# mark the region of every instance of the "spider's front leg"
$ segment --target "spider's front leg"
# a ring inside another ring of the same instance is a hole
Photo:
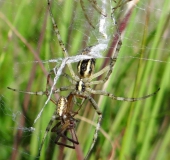
[[[63,73],[62,72],[61,76],[66,77],[68,79],[71,84],[74,84],[71,86],[66,86],[58,88],[52,91],[52,94],[54,94],[58,93],[62,91],[72,90],[75,88],[73,87],[76,83],[77,76],[73,77],[73,78],[68,75],[69,74]],[[46,91],[45,92],[48,98],[50,91],[50,86],[49,88],[47,87],[51,85],[49,83],[50,81],[51,75],[54,74],[55,75],[56,70],[57,72],[57,68],[53,68],[55,69],[50,70],[50,72],[47,77]]]
[[[93,7],[94,8],[95,8],[97,12],[105,17],[107,17],[107,14],[102,11],[102,10],[97,4],[96,0],[89,0],[91,4]]]
[[[112,72],[114,67],[117,60],[118,55],[121,47],[122,46],[121,35],[120,31],[119,30],[116,25],[117,31],[117,33],[115,37],[117,44],[115,49],[114,50],[113,56],[110,58],[110,62],[109,66],[104,67],[103,69],[96,73],[92,75],[91,76],[89,79],[89,83],[90,85],[99,84],[105,83],[109,78]],[[92,79],[96,78],[105,73],[106,72],[107,72],[105,78],[102,80],[95,81],[91,82]]]
[[[41,95],[39,96],[43,95],[46,95],[47,94],[46,91],[39,91],[35,92],[25,91],[20,90],[9,87],[6,88],[9,89],[15,92],[18,92],[26,94],[35,95]]]
[[[122,45],[121,34],[119,29],[117,25],[116,24],[116,28],[117,32],[115,38],[117,42],[117,44],[112,57],[110,59],[110,65],[108,66],[110,66],[108,71],[104,79],[102,81],[101,79],[102,83],[105,83],[109,78],[112,72],[114,67],[117,60],[118,55],[120,51],[120,49]]]
[[[86,83],[91,86],[91,85],[102,84],[106,82],[109,78],[112,72],[114,66],[116,62],[117,58],[110,58],[110,65],[107,66],[103,68],[103,69],[96,73],[91,76],[88,81],[90,82]],[[107,72],[105,78],[101,80],[93,81],[91,80],[95,78],[96,78],[105,73],[106,72]]]
[[[60,34],[59,29],[56,22],[55,21],[51,8],[51,0],[47,0],[48,9],[49,11],[53,26],[55,34],[56,34],[59,44],[63,52],[65,58],[69,57],[68,51],[67,50],[63,42]],[[72,76],[73,76],[74,78],[75,74],[73,70],[72,66],[69,62],[67,65]]]
[[[95,28],[91,21],[86,13],[86,12],[83,0],[80,0],[80,4],[83,11],[85,17],[92,28],[95,29]]]

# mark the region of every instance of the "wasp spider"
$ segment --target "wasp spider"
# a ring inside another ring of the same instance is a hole
[[[78,114],[78,110],[77,112],[74,112],[70,109],[72,109],[71,103],[72,99],[72,95],[69,95],[67,98],[62,96],[59,98],[57,102],[54,102],[56,106],[56,110],[55,110],[53,115],[47,126],[46,131],[42,140],[39,150],[39,155],[40,157],[41,150],[43,146],[45,139],[53,123],[53,122],[57,120],[58,122],[51,130],[51,132],[55,132],[56,136],[55,141],[56,144],[64,146],[70,148],[75,149],[75,144],[78,145],[79,143],[76,134],[75,130],[78,120],[73,117],[77,114]],[[69,141],[73,144],[71,145],[66,143],[60,142],[59,141],[60,138],[64,138],[64,139]],[[68,131],[70,131],[70,133],[72,136],[73,137],[68,137],[67,134]]]
[[[80,104],[76,104],[80,107],[79,108],[76,112],[72,111],[72,102],[74,97],[71,93],[67,98],[63,96],[59,97],[58,101],[57,102],[51,98],[50,99],[56,106],[56,110],[55,110],[51,119],[49,122],[47,127],[39,149],[39,154],[38,154],[40,157],[41,150],[42,148],[47,135],[54,121],[58,121],[58,122],[51,130],[51,132],[55,132],[56,134],[55,144],[62,145],[69,148],[75,149],[75,144],[79,144],[76,134],[75,129],[78,120],[73,117],[77,114],[78,114],[79,109],[80,111],[81,106]],[[43,92],[44,91],[35,92],[31,92],[23,91],[7,87],[9,89],[13,91],[19,92],[27,94],[44,95],[49,95],[49,93],[47,90]],[[74,145],[70,145],[60,142],[59,143],[60,138],[64,138],[64,139],[69,141]],[[72,136],[72,138],[68,137],[67,134],[68,130]],[[47,79],[47,86],[49,85],[48,82],[49,82]],[[75,104],[75,101],[74,102]],[[83,102],[82,103],[83,105]]]

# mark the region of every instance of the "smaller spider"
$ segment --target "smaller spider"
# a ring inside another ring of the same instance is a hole
[[[53,114],[53,115],[47,126],[46,131],[43,138],[39,149],[39,153],[38,156],[40,156],[41,150],[42,148],[47,135],[54,121],[58,121],[58,122],[51,130],[51,132],[55,132],[56,134],[55,142],[57,145],[61,145],[70,148],[75,149],[75,144],[77,145],[79,144],[77,136],[75,130],[76,125],[79,120],[75,119],[74,116],[79,113],[78,112],[81,108],[82,105],[84,101],[83,100],[80,104],[75,102],[74,96],[71,94],[70,93],[67,97],[67,98],[63,96],[59,97],[58,101],[57,102],[51,98],[50,99],[56,106],[57,107]],[[47,90],[49,83],[49,79],[51,74],[49,74],[47,80],[47,82],[46,91],[32,92],[23,91],[15,89],[8,87],[7,88],[13,91],[27,94],[42,95],[42,94],[47,96],[48,97],[49,95],[49,91]],[[79,107],[79,109],[75,112],[72,111],[72,99],[75,105],[76,103]],[[60,138],[65,138],[63,139],[67,140],[73,144],[71,145],[69,145],[65,143],[61,142],[59,142]],[[68,137],[67,134],[68,131],[70,131],[70,136],[71,134],[72,138]]]
[[[47,135],[50,130],[51,127],[54,121],[58,120],[59,121],[51,130],[51,132],[55,132],[56,134],[55,142],[57,145],[61,145],[70,148],[75,149],[75,144],[78,145],[79,143],[76,135],[75,128],[78,121],[78,120],[73,117],[77,114],[80,109],[76,112],[71,111],[72,106],[71,103],[73,96],[71,95],[70,94],[67,98],[62,96],[59,98],[57,102],[55,102],[53,101],[58,108],[57,107],[46,129],[46,131],[42,140],[39,150],[39,155],[40,157],[41,150],[42,148]],[[60,138],[65,138],[63,139],[67,140],[73,144],[71,145],[69,145],[65,143],[59,141]],[[72,136],[72,138],[68,137],[67,134],[68,131],[70,131],[70,133]]]

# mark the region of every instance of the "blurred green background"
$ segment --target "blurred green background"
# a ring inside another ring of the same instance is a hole
[[[160,91],[154,96],[144,100],[131,103],[112,100],[107,97],[94,96],[103,114],[103,118],[100,132],[94,148],[89,158],[90,160],[103,159],[101,160],[110,159],[130,160],[135,159],[142,160],[147,159],[162,160],[166,160],[170,159],[170,127],[169,123],[170,119],[170,34],[169,30],[170,10],[169,1],[148,0],[138,1],[134,1],[134,7],[130,10],[130,6],[124,5],[116,11],[115,16],[119,27],[124,27],[122,37],[123,44],[120,51],[114,70],[108,82],[104,85],[103,89],[117,96],[126,97],[141,97],[152,93],[160,87]],[[43,61],[63,57],[62,52],[52,28],[51,20],[48,14],[47,5],[47,1],[33,1],[29,0],[21,1],[1,0],[0,3],[0,152],[1,150],[0,159],[4,160],[9,159],[35,159],[46,127],[55,109],[54,103],[49,102],[38,121],[33,125],[35,119],[42,108],[46,100],[46,96],[27,95],[12,91],[7,89],[8,86],[22,90],[33,91],[41,91],[45,90],[46,84],[46,76],[49,70],[53,68],[56,64],[52,63],[39,63],[41,59]],[[96,44],[99,40],[99,36],[96,30],[93,30],[84,17],[79,1],[75,0],[66,1],[60,0],[54,0],[52,7],[55,19],[59,27],[62,38],[71,56],[76,55],[87,46]],[[82,107],[78,117],[82,121],[78,123],[77,134],[83,155],[86,155],[92,141],[95,128],[93,124],[97,121],[97,116],[92,106],[88,103]],[[54,144],[52,135],[48,134],[47,138],[42,151],[40,159],[75,159],[79,151],[66,148],[63,151],[61,147]],[[88,0],[84,5],[90,18],[95,26],[98,27],[98,22],[99,14],[93,9]],[[95,71],[100,70],[106,59],[97,60]],[[57,85],[62,86],[68,85],[66,81],[59,81]],[[121,22],[128,19],[129,14],[129,20],[127,24]],[[97,1],[100,7],[102,1]],[[109,43],[115,38],[111,37]],[[76,72],[76,64],[73,64],[75,70]],[[107,52],[102,54],[108,56]],[[31,127],[36,128],[33,131]],[[112,2],[113,6],[116,4]]]

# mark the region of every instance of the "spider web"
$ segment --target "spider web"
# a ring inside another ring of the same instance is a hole
[[[59,77],[63,71],[69,72],[66,66],[70,62],[74,67],[79,60],[95,57],[101,62],[96,65],[98,69],[102,60],[109,59],[107,54],[111,46],[112,41],[115,35],[116,22],[119,25],[128,19],[128,24],[125,24],[125,30],[122,29],[122,36],[123,45],[114,69],[114,75],[119,78],[122,74],[122,64],[128,68],[127,71],[129,76],[121,81],[123,87],[119,86],[123,94],[122,96],[130,97],[130,94],[125,94],[124,87],[127,88],[125,81],[131,82],[135,77],[131,71],[136,68],[137,62],[140,61],[146,65],[150,62],[156,68],[164,68],[170,65],[169,54],[170,50],[169,45],[170,34],[168,29],[169,23],[165,24],[164,31],[157,41],[153,41],[157,31],[154,26],[158,25],[158,20],[165,14],[164,10],[165,6],[164,2],[150,0],[150,2],[144,1],[140,2],[134,1],[130,2],[115,13],[114,17],[110,18],[111,12],[111,7],[115,5],[113,1],[97,1],[97,3],[108,16],[104,17],[94,10],[87,0],[84,5],[87,14],[91,19],[94,26],[95,24],[95,30],[91,27],[85,18],[82,10],[80,6],[80,2],[76,0],[70,2],[70,17],[68,17],[66,6],[63,0],[59,1],[54,0],[51,7],[55,18],[60,30],[62,39],[68,50],[69,54],[69,58],[64,58],[56,37],[52,29],[51,19],[46,17],[48,12],[46,0],[39,5],[39,2],[31,1],[24,2],[7,0],[0,0],[0,5],[1,9],[0,14],[1,32],[0,36],[1,42],[0,65],[1,72],[0,104],[1,123],[0,136],[1,134],[0,144],[2,152],[2,159],[10,159],[9,155],[15,150],[19,155],[27,159],[31,157],[36,157],[35,151],[27,149],[32,147],[25,144],[34,141],[40,142],[45,130],[38,127],[40,123],[45,123],[44,128],[48,125],[48,121],[44,120],[44,112],[49,120],[55,108],[49,101],[50,97],[40,96],[31,96],[25,97],[24,94],[9,91],[5,88],[8,86],[23,90],[30,89],[27,91],[41,91],[45,90],[46,80],[46,75],[49,70],[56,67],[59,68],[55,75],[51,91],[56,85],[60,86],[60,82]],[[23,135],[20,139],[24,147],[15,147],[16,134],[19,130]],[[88,46],[94,46],[89,56],[80,55],[81,50]],[[159,86],[160,79],[156,78],[154,86]],[[114,85],[119,80],[111,78]],[[152,56],[153,52],[162,53],[156,56]],[[170,90],[168,85],[166,91],[168,94]],[[24,125],[22,125],[21,116],[24,120]],[[67,36],[68,30],[70,34],[69,39]],[[131,18],[124,18],[130,14]],[[134,32],[130,28],[134,25]],[[98,103],[100,104],[103,99],[100,99]],[[28,82],[32,82],[30,87]],[[83,140],[81,144],[83,148]],[[145,35],[148,35],[147,40]],[[144,49],[144,54],[141,53]],[[31,78],[32,74],[35,77]],[[39,82],[40,79],[44,80]],[[165,15],[167,18],[169,15]],[[142,45],[146,43],[148,45]],[[157,77],[160,75],[154,75]],[[156,43],[161,45],[153,44]],[[77,41],[77,39],[82,41]]]

